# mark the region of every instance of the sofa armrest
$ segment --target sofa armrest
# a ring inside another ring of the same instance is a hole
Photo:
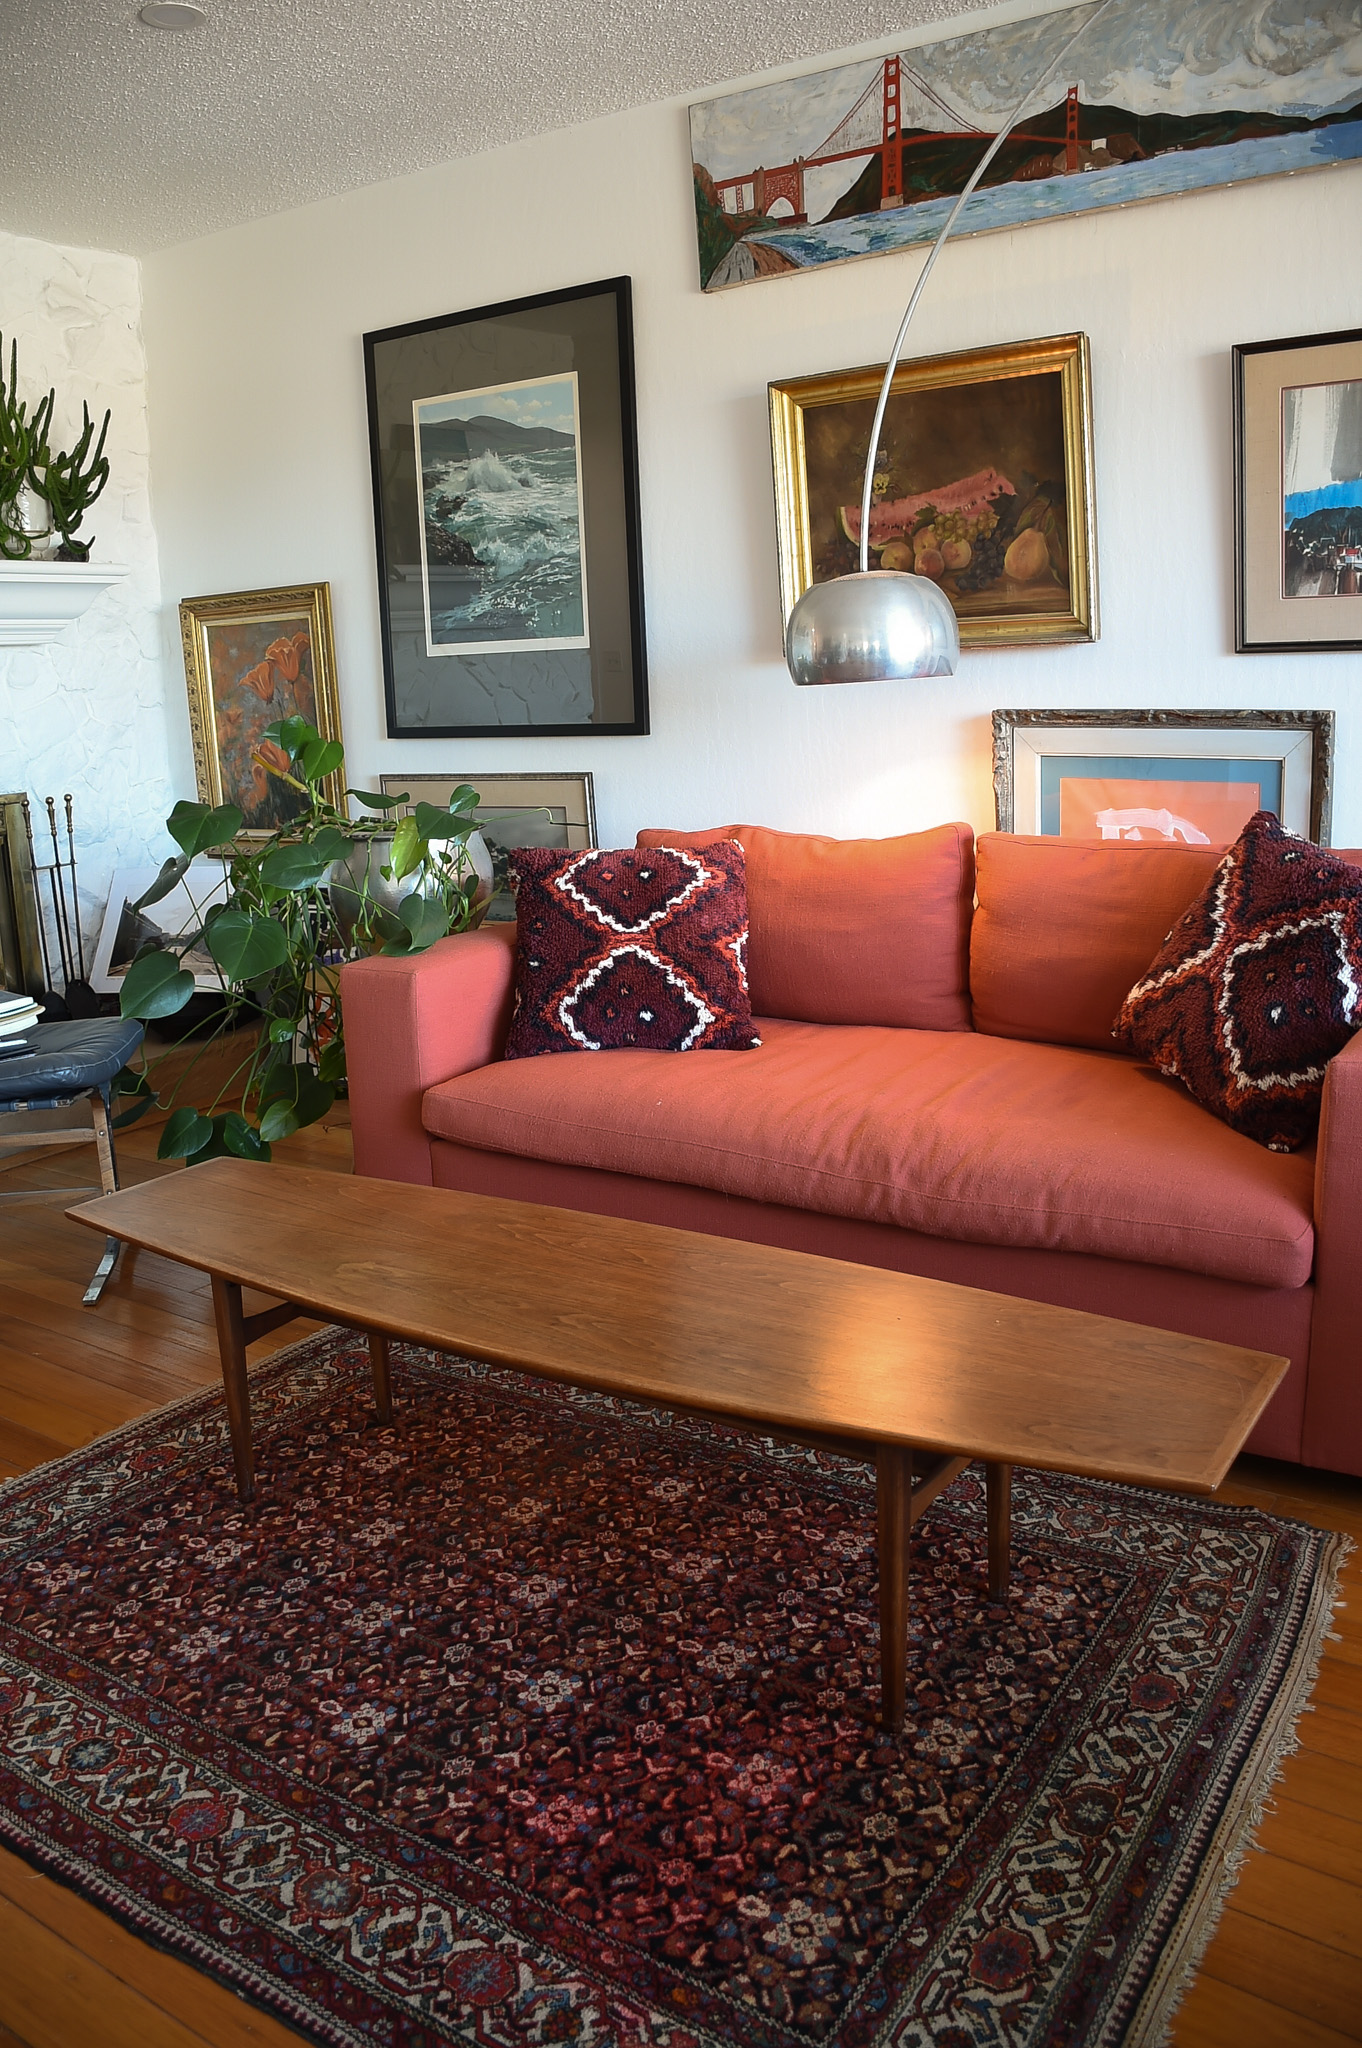
[[[1316,1246],[1309,1378],[1302,1455],[1306,1463],[1362,1473],[1362,1034],[1360,1030],[1329,1064],[1324,1085],[1314,1192]]]
[[[370,957],[343,967],[341,981],[356,1174],[429,1184],[432,1178],[429,1143],[421,1118],[422,1098],[429,1087],[500,1059],[511,1014],[515,927],[499,924],[452,936],[416,956]]]

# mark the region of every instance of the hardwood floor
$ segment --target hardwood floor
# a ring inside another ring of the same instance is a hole
[[[1299,1723],[1300,1750],[1286,1762],[1279,1790],[1173,2031],[1174,2048],[1333,2048],[1362,2038],[1362,1553],[1355,1552],[1345,1568],[1345,1597],[1324,1655],[1314,1708]],[[219,1380],[207,1281],[149,1255],[126,1251],[100,1305],[86,1310],[79,1297],[98,1254],[99,1239],[63,1219],[59,1194],[50,1203],[0,1206],[0,1476],[9,1476],[74,1449],[136,1414]],[[97,1909],[0,1850],[0,2040],[37,2048],[263,2048],[299,2040],[295,2033],[180,1962],[144,1943]],[[1362,1482],[1249,1457],[1238,1462],[1223,1495],[1362,1538]],[[351,1169],[348,1118],[341,1104],[329,1119],[277,1148],[290,1163],[345,1173]],[[85,1184],[93,1177],[93,1151],[48,1151],[0,1172],[0,1189]],[[125,1183],[181,1169],[155,1161],[156,1131],[147,1122],[122,1136],[119,1149]],[[253,1360],[299,1338],[311,1325],[288,1324],[251,1348]]]

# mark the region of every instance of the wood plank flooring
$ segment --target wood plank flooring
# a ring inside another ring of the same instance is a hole
[[[1173,2030],[1173,2048],[1334,2048],[1362,2040],[1362,1566],[1355,1552],[1345,1569],[1345,1598],[1324,1656],[1314,1710],[1300,1720],[1300,1751],[1287,1760],[1276,1798]],[[125,1252],[99,1306],[85,1309],[79,1298],[98,1253],[99,1240],[65,1220],[57,1201],[0,1207],[0,1476],[12,1475],[82,1445],[120,1422],[219,1379],[207,1282],[150,1255]],[[300,2037],[181,1962],[150,1947],[91,1905],[0,1850],[0,2048],[275,2048]],[[1362,1538],[1362,1481],[1247,1457],[1237,1463],[1222,1495]],[[340,1104],[330,1118],[277,1149],[293,1165],[349,1172],[349,1122]],[[0,1174],[2,1189],[89,1183],[94,1152],[50,1149]],[[123,1135],[119,1148],[125,1183],[180,1169],[155,1162],[156,1130],[148,1122]],[[296,1322],[259,1341],[252,1359],[299,1339],[310,1326]]]

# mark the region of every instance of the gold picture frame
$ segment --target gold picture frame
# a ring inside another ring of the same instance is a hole
[[[896,370],[881,437],[871,521],[871,565],[933,573],[956,610],[962,645],[1026,645],[1092,641],[1099,633],[1090,356],[1086,335],[1067,334],[909,361]],[[859,500],[870,432],[884,364],[771,383],[769,393],[780,583],[784,619],[811,584],[858,568]],[[950,502],[938,513],[934,500],[944,492]]]
[[[243,814],[242,844],[254,843],[288,822],[304,803],[279,777],[269,775],[256,759],[265,727],[282,718],[301,713],[328,739],[341,739],[329,583],[319,582],[280,588],[188,598],[179,605],[197,789],[200,800],[213,806],[235,803]],[[325,799],[343,809],[343,775],[336,771],[318,785]]]

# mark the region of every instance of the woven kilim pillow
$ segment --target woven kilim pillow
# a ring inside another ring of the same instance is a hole
[[[1357,1028],[1362,968],[1362,871],[1283,828],[1271,813],[1258,811],[1223,858],[1207,887],[1174,928],[1144,978],[1129,992],[1113,1033],[1185,1086],[1195,1099],[1234,1128],[1276,1151],[1292,1151],[1310,1138],[1316,1128],[1326,1064]]]
[[[748,925],[743,848],[734,841],[698,848],[658,848],[566,853],[543,849],[517,849],[510,865],[517,898],[516,1003],[505,1057],[629,1048],[675,1051],[748,1048],[761,1043],[753,1028],[745,965]]]

